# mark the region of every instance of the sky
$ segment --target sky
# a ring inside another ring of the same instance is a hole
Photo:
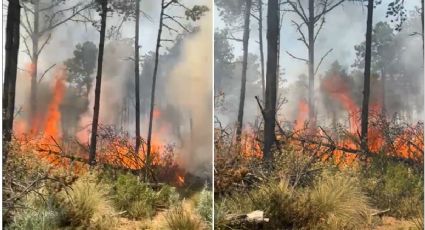
[[[326,15],[326,22],[316,41],[316,51],[315,59],[317,64],[320,59],[329,49],[333,48],[333,50],[323,62],[318,72],[326,70],[333,61],[337,60],[345,67],[350,67],[354,61],[355,55],[354,46],[365,40],[366,22],[367,8],[358,3],[354,4],[349,2],[345,2]],[[291,20],[300,21],[295,13],[287,12],[283,15],[283,23],[281,33],[281,53],[280,65],[285,71],[284,79],[290,82],[297,80],[299,75],[308,72],[307,66],[304,61],[295,60],[286,53],[286,50],[298,57],[304,58],[308,57],[307,49],[303,43],[297,40],[299,36],[294,26],[292,25]],[[259,54],[258,39],[258,28],[256,19],[251,19],[251,27],[249,51],[251,53]],[[383,0],[381,4],[377,6],[374,11],[374,24],[380,21],[388,21],[385,17],[387,6],[391,0]],[[217,7],[214,8],[214,16],[215,28],[219,30],[225,28],[225,24],[219,15]],[[405,2],[405,6],[408,12],[414,10],[416,6],[420,6],[420,0],[410,0]],[[234,47],[235,56],[242,56],[242,44],[239,42],[230,42]],[[263,12],[264,19],[263,23],[264,31],[263,33],[264,37],[263,41],[266,42],[266,27],[267,6],[263,6],[264,14]],[[242,33],[236,34],[233,36],[242,38]],[[265,58],[267,50],[265,42],[264,46]],[[267,1],[262,2],[267,3]]]

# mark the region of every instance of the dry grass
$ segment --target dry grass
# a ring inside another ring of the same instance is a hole
[[[313,182],[312,186],[304,188],[294,188],[289,184],[288,180],[272,181],[262,185],[258,188],[245,194],[235,195],[221,199],[221,203],[216,205],[216,229],[227,229],[230,227],[242,228],[245,226],[232,226],[232,223],[226,222],[224,217],[228,214],[245,214],[255,210],[264,210],[266,217],[270,218],[270,223],[266,226],[271,229],[277,228],[302,229],[357,229],[367,227],[370,222],[369,218],[371,210],[369,206],[367,198],[361,191],[360,187],[355,179],[343,173],[339,173],[333,174],[325,173]]]
[[[165,217],[165,223],[166,229],[175,230],[196,230],[205,229],[205,227],[203,223],[199,218],[199,217],[187,210],[181,205],[178,205],[168,211],[167,212],[164,217]]]

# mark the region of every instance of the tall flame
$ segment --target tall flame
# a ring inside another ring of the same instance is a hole
[[[49,105],[44,130],[44,135],[48,137],[59,138],[61,134],[60,131],[60,121],[61,117],[60,106],[64,97],[65,91],[65,87],[64,80],[66,76],[64,70],[59,70],[56,76],[56,81],[53,92],[53,96],[52,100]]]

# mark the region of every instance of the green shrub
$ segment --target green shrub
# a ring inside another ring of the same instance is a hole
[[[382,158],[377,158],[372,161],[371,165],[363,170],[363,188],[371,198],[373,205],[380,209],[390,209],[389,215],[399,218],[409,218],[419,215],[418,210],[423,209],[423,204],[424,200],[423,193],[423,174],[411,167],[402,163],[391,162]]]
[[[229,215],[228,207],[226,207],[226,202],[224,202],[223,200],[219,202],[214,202],[214,229],[227,229],[228,225],[228,224],[225,218],[228,213]]]
[[[69,189],[63,190],[59,193],[55,193],[47,189],[41,189],[37,194],[31,194],[26,197],[24,202],[28,209],[15,213],[14,220],[10,227],[12,229],[58,229],[67,227],[89,229],[111,229],[114,225],[113,210],[110,205],[107,194],[109,189],[103,184],[97,182],[96,175],[86,175],[77,180]]]
[[[176,204],[179,200],[179,195],[177,192],[175,187],[172,187],[168,185],[165,185],[161,187],[161,189],[156,193],[155,200],[155,206],[160,207],[165,207],[167,208],[171,206]]]
[[[139,182],[136,176],[129,174],[122,174],[119,175],[114,187],[114,200],[118,209],[125,210],[127,211],[126,215],[132,218],[152,217],[155,213],[157,207],[167,208],[176,203],[179,198],[177,193],[174,188],[166,185],[161,188],[158,192],[154,191],[151,187],[143,183]]]
[[[120,174],[115,184],[114,196],[114,200],[116,205],[118,209],[125,210],[127,211],[126,215],[133,218],[148,217],[153,216],[154,212],[154,204],[155,192],[149,187],[142,183],[139,183],[138,179],[134,176],[129,174]]]
[[[202,222],[190,213],[188,211],[184,210],[182,206],[181,205],[177,205],[172,209],[167,212],[165,216],[166,225],[166,229],[175,230],[197,230],[204,229]]]
[[[200,195],[199,200],[197,204],[197,211],[202,218],[206,221],[211,224],[212,222],[212,207],[213,209],[212,202],[212,192],[210,191],[205,187],[201,192]]]
[[[56,212],[47,210],[27,210],[25,211],[17,212],[13,219],[13,223],[5,229],[28,230],[55,230],[59,226],[58,221],[58,215]]]

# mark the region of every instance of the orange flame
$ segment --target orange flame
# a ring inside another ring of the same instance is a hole
[[[60,122],[61,116],[60,109],[60,105],[62,102],[64,95],[65,91],[64,76],[64,72],[65,71],[61,70],[56,77],[56,81],[53,93],[53,98],[49,106],[44,131],[44,135],[48,137],[59,138],[60,134]]]
[[[184,185],[185,181],[185,180],[184,176],[180,175],[178,175],[177,178],[177,184],[180,186]]]
[[[299,102],[298,107],[298,113],[295,126],[294,129],[294,131],[302,130],[304,127],[304,125],[307,120],[309,112],[309,109],[307,101],[303,99],[302,98]]]

